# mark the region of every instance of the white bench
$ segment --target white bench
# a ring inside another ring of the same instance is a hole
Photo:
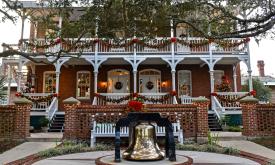
[[[95,120],[93,123],[93,127],[91,131],[91,147],[94,147],[96,140],[97,137],[115,137],[115,123],[97,123]],[[180,126],[180,123],[178,122],[176,123],[172,123],[173,131],[174,136],[178,138],[178,140],[182,145],[183,143],[183,132]],[[155,125],[156,131],[156,136],[159,137],[164,137],[165,135],[165,127],[160,127]],[[122,127],[120,130],[120,137],[128,137],[129,135],[129,128],[127,127]]]

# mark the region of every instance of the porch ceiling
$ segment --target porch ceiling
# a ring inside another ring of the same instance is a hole
[[[234,57],[230,58],[224,58],[217,62],[217,64],[222,65],[227,65],[232,64],[230,65],[235,64],[239,62],[239,59]]]

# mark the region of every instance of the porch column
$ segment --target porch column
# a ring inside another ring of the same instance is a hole
[[[98,78],[98,71],[94,71],[94,93],[97,93],[97,88],[98,84],[97,86]],[[97,105],[97,98],[98,97],[94,96],[93,103],[91,104],[96,105]]]
[[[236,68],[237,68],[235,64],[233,67],[233,74],[234,88],[234,92],[237,92],[237,74],[236,71],[237,73]]]
[[[135,71],[137,70],[133,71],[133,75],[134,87],[134,93],[138,92],[137,91],[137,71]]]
[[[214,70],[211,70],[209,71],[210,75],[210,85],[211,93],[214,92],[214,87],[215,89],[214,84]]]
[[[20,92],[21,90],[21,80],[23,75],[22,74],[22,64],[20,61],[19,64],[17,74],[18,83],[17,86],[17,92]]]
[[[252,91],[253,89],[253,85],[252,80],[253,82],[252,77],[252,70],[248,69],[250,70],[247,71],[248,73],[249,80],[248,78],[249,84],[249,91]]]
[[[94,71],[94,93],[97,93],[97,86],[98,76],[98,72]]]
[[[59,90],[60,80],[60,71],[56,71],[56,89],[55,93],[59,94]]]
[[[175,91],[176,89],[176,82],[175,77],[176,71],[174,70],[171,71],[172,75],[172,90]]]

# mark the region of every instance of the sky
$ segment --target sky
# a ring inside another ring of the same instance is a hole
[[[268,75],[275,77],[275,40],[270,40],[264,39],[260,41],[259,45],[253,40],[255,39],[251,39],[250,44],[251,62],[252,70],[252,74],[254,75],[258,75],[257,62],[259,60],[264,60],[265,66],[265,74]],[[18,21],[17,24],[14,24],[8,21],[9,22],[3,22],[5,23],[0,22],[0,45],[2,45],[2,43],[14,44],[18,43],[18,41],[20,37],[21,29],[21,21]],[[24,38],[28,38],[29,36],[29,22],[28,24],[26,20],[26,24],[24,34]],[[241,70],[242,74],[246,74],[247,70],[246,66],[242,62],[241,65]],[[2,46],[0,46],[0,51],[2,51]]]

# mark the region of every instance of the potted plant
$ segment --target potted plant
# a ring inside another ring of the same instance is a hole
[[[39,124],[43,132],[47,132],[48,131],[48,127],[49,121],[46,117],[43,117],[39,119]]]

